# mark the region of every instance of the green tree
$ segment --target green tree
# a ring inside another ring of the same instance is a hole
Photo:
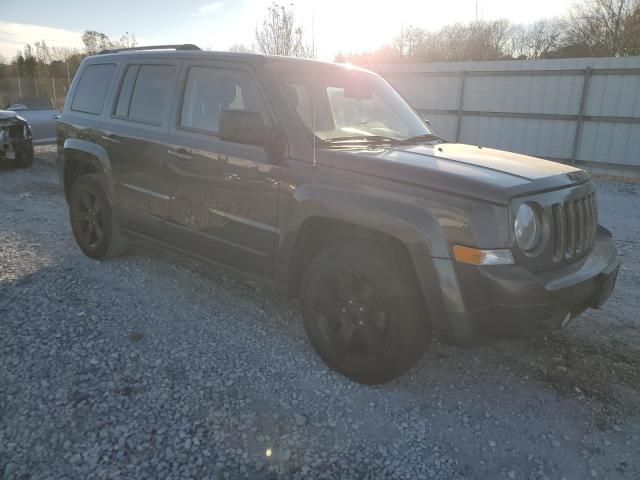
[[[110,49],[113,45],[113,43],[106,34],[92,30],[85,30],[82,36],[82,41],[84,45],[86,55],[94,55],[105,49]]]

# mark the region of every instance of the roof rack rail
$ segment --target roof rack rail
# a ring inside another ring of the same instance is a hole
[[[193,44],[177,44],[173,45],[160,45],[144,46],[125,48],[109,49],[105,49],[99,52],[98,55],[115,53],[127,51],[159,50],[195,50],[200,51],[201,49],[197,46]]]

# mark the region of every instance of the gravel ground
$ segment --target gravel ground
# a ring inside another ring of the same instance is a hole
[[[296,304],[225,273],[153,246],[137,242],[128,256],[102,263],[88,259],[75,247],[52,163],[41,156],[30,171],[0,170],[0,478],[348,478],[529,479],[640,478],[640,253],[640,185],[599,182],[601,222],[615,233],[623,263],[615,293],[603,310],[587,312],[564,331],[530,340],[506,341],[478,349],[462,350],[435,344],[416,368],[399,380],[376,388],[357,385],[328,370],[313,352],[304,335]]]

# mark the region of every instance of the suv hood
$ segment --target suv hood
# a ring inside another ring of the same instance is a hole
[[[575,167],[534,157],[494,149],[462,144],[443,143],[432,145],[397,145],[369,148],[359,148],[344,150],[328,156],[329,164],[333,166],[372,175],[441,190],[500,204],[508,204],[512,198],[544,190],[556,189],[585,182],[590,178],[588,173]]]

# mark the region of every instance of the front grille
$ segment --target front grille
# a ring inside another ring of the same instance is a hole
[[[556,263],[576,257],[579,257],[591,250],[595,239],[597,223],[597,205],[595,192],[581,198],[553,204],[551,206],[552,226],[551,239],[553,243],[553,262]]]

